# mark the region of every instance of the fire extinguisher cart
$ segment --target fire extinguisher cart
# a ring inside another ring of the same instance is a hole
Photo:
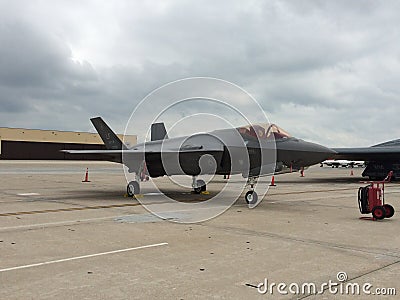
[[[370,182],[370,184],[364,187],[360,187],[358,191],[358,201],[360,212],[363,214],[367,214],[372,213],[373,218],[379,220],[386,218],[390,218],[394,215],[395,209],[389,204],[385,204],[384,197],[384,185],[385,181],[373,181],[375,182]]]

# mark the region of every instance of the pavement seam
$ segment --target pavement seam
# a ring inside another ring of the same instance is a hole
[[[349,251],[358,252],[375,255],[381,255],[389,257],[398,259],[400,258],[400,254],[395,254],[386,252],[386,253],[372,251],[368,251],[363,249],[352,247],[353,246],[334,244],[332,243],[309,239],[303,239],[271,233],[265,232],[260,232],[244,229],[232,227],[224,226],[225,227],[217,226],[212,226],[204,224],[200,224],[200,226],[210,227],[223,230],[230,232],[235,232],[243,234],[248,235],[263,237],[268,237],[277,239],[290,241],[299,242],[306,244],[317,245],[326,248],[333,249],[337,249]],[[382,252],[382,249],[378,250]]]

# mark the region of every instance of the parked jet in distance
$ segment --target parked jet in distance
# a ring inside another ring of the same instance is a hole
[[[322,162],[321,161],[320,167],[322,167],[325,165],[333,168],[344,167],[352,167],[350,168],[357,167],[363,167],[365,166],[365,162],[364,161],[360,161],[342,160],[326,160]]]
[[[316,164],[335,154],[337,152],[323,146],[293,137],[275,124],[266,124],[250,125],[236,128],[216,130],[208,133],[204,133],[181,137],[169,138],[163,123],[153,124],[151,130],[151,141],[138,144],[128,149],[123,143],[101,118],[97,117],[91,120],[108,150],[63,150],[72,154],[82,154],[99,155],[100,160],[107,160],[124,164],[133,173],[139,174],[145,162],[148,174],[152,177],[179,175],[189,175],[193,177],[193,191],[199,193],[206,190],[206,184],[202,179],[196,179],[198,175],[209,174],[230,175],[239,174],[248,179],[249,190],[246,194],[245,199],[249,204],[257,204],[258,197],[253,187],[259,176],[275,174],[289,169],[296,170]],[[129,182],[126,193],[130,196],[141,193],[139,180]],[[202,162],[205,157],[206,162]]]
[[[400,140],[396,140],[366,148],[335,148],[331,149],[315,143],[311,143],[291,136],[275,124],[265,124],[249,125],[237,128],[216,130],[208,133],[204,133],[181,137],[169,138],[163,122],[154,124],[151,128],[151,141],[138,144],[130,148],[125,145],[101,118],[97,117],[90,119],[103,141],[107,150],[62,150],[68,153],[98,155],[100,160],[107,160],[124,164],[131,173],[140,174],[145,164],[149,175],[153,177],[177,175],[189,175],[193,177],[193,191],[199,193],[206,190],[206,183],[196,177],[200,175],[209,174],[230,175],[239,174],[248,179],[249,190],[246,194],[245,199],[249,204],[257,204],[258,197],[253,187],[259,176],[286,172],[286,170],[297,170],[320,163],[329,158],[350,160],[355,161],[363,160],[367,161],[367,168],[363,171],[363,176],[370,176],[371,179],[384,178],[389,171],[393,170],[393,177],[400,177]],[[128,182],[127,189],[128,196],[133,196],[140,193],[140,184],[139,180]]]

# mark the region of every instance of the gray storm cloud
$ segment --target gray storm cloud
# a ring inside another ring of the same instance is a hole
[[[92,130],[88,118],[100,114],[118,131],[123,131],[126,122],[135,105],[152,90],[170,81],[193,76],[209,76],[231,81],[246,89],[258,100],[270,119],[296,136],[332,146],[367,145],[400,137],[399,101],[400,57],[399,1],[220,1],[216,2],[174,1],[121,1],[114,3],[103,1],[86,1],[78,5],[69,1],[16,1],[11,3],[0,0],[0,126],[81,130]]]

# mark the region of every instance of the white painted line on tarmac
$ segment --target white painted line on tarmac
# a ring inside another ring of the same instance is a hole
[[[160,193],[152,192],[150,193],[146,193],[142,195],[145,196],[160,196],[165,195],[163,193],[159,192]]]
[[[111,254],[126,252],[136,250],[155,247],[163,246],[169,244],[166,242],[162,242],[164,243],[153,244],[141,246],[130,248],[123,249],[106,252],[99,253],[86,255],[56,260],[38,263],[32,264],[13,267],[2,269],[0,269],[0,272],[4,272],[35,267],[52,264],[82,259],[100,256]]]
[[[16,195],[20,196],[36,196],[41,194],[38,193],[20,193]]]

